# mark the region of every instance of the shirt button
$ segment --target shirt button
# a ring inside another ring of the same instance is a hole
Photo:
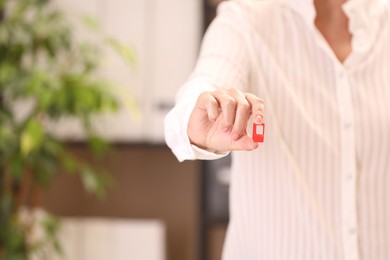
[[[349,232],[350,235],[355,235],[356,233],[356,228],[350,228],[348,232]]]
[[[344,125],[345,130],[346,129],[350,129],[352,125],[352,123],[350,122],[345,122]]]
[[[366,41],[365,43],[363,40],[357,40],[355,45],[356,49],[358,49],[360,51],[364,51],[367,47]]]
[[[349,173],[345,175],[345,179],[348,181],[351,181],[353,178],[353,174],[351,173]]]

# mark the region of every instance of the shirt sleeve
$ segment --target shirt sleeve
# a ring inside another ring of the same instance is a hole
[[[225,2],[219,5],[217,16],[208,29],[203,40],[199,57],[195,68],[188,81],[180,88],[176,97],[176,103],[174,108],[169,112],[165,118],[164,125],[165,139],[167,144],[171,149],[179,161],[201,159],[211,160],[220,158],[226,156],[229,152],[218,151],[212,152],[201,149],[191,144],[187,134],[187,125],[192,111],[200,94],[206,91],[211,91],[221,88],[237,88],[244,92],[247,88],[249,69],[249,60],[243,39],[243,30],[241,14],[239,9],[235,2]]]
[[[250,35],[250,30],[248,22],[248,18],[249,14],[246,14],[244,7],[236,1],[227,1],[220,4],[217,10],[217,17],[210,25],[204,36],[200,53],[196,66],[191,78],[204,78],[211,85],[217,88],[236,88],[242,91],[247,91],[249,79],[250,61],[248,54],[248,50],[245,41]]]

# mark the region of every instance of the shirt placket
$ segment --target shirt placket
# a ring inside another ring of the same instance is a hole
[[[357,210],[356,183],[357,175],[355,150],[355,129],[352,98],[350,84],[348,73],[344,68],[338,70],[337,81],[337,96],[340,114],[340,126],[341,172],[341,197],[342,236],[344,260],[359,260],[358,241]]]

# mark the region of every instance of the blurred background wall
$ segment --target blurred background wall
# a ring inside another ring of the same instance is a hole
[[[157,221],[163,226],[165,251],[162,259],[173,260],[219,260],[228,219],[227,208],[228,160],[216,165],[197,161],[179,163],[163,142],[163,119],[168,110],[173,106],[176,91],[189,75],[195,63],[202,35],[215,14],[215,9],[220,0],[72,0],[64,1],[56,0],[56,4],[65,10],[71,19],[87,15],[95,18],[105,32],[123,42],[131,44],[137,56],[136,66],[131,69],[120,59],[108,51],[107,56],[103,57],[105,66],[101,73],[113,80],[122,88],[119,92],[125,93],[129,90],[134,94],[141,115],[135,119],[124,106],[115,117],[101,118],[101,133],[114,143],[109,154],[97,162],[90,158],[77,125],[67,121],[57,129],[58,134],[69,141],[69,146],[78,157],[91,161],[113,174],[116,184],[105,199],[99,200],[85,193],[78,179],[71,175],[60,175],[45,193],[43,197],[44,207],[52,212],[68,219],[80,218],[139,221],[144,220]],[[81,37],[89,37],[82,28],[78,28],[76,33]],[[148,245],[144,245],[146,249],[153,250]]]

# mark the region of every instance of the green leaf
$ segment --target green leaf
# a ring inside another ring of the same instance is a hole
[[[113,187],[115,183],[111,175],[108,174],[103,171],[95,171],[94,169],[84,166],[81,170],[81,175],[83,183],[84,186],[87,191],[94,194],[100,198],[103,198],[106,194],[108,190],[108,189]]]
[[[37,98],[37,105],[40,111],[45,110],[52,104],[53,100],[53,91],[48,90],[46,91],[42,91],[42,92]]]
[[[19,153],[18,155],[14,155],[14,156],[10,158],[10,162],[8,166],[14,180],[19,182],[22,177],[24,172],[24,162],[20,156]]]
[[[10,154],[15,150],[18,145],[19,140],[14,128],[12,124],[6,119],[2,120],[0,118],[0,154],[4,156],[6,156]]]
[[[107,142],[98,136],[94,135],[93,135],[89,137],[88,142],[88,146],[91,151],[97,156],[99,156],[103,155],[103,153],[107,151],[108,147],[109,147]]]
[[[62,164],[65,169],[68,173],[74,173],[77,169],[77,162],[70,154],[64,153],[64,155],[62,157]]]
[[[63,256],[63,252],[61,246],[59,242],[59,232],[61,225],[60,220],[56,217],[54,215],[48,214],[45,212],[43,216],[38,219],[38,224],[43,233],[40,238],[35,241],[30,245],[29,252],[29,256],[36,256],[37,259],[49,259],[47,253],[54,249],[54,252],[58,254],[59,256]]]
[[[8,85],[10,81],[14,79],[17,74],[17,70],[13,65],[13,64],[6,63],[2,63],[1,65],[0,63],[0,89],[4,88]]]
[[[135,96],[129,89],[121,88],[117,88],[117,94],[122,102],[122,103],[132,117],[135,121],[139,121],[141,118],[141,112],[140,112],[138,104],[135,98]]]
[[[136,56],[132,48],[122,43],[114,38],[110,37],[109,36],[106,40],[106,41],[110,47],[114,49],[128,64],[129,65],[134,66],[136,62]]]
[[[94,17],[88,15],[84,15],[82,18],[82,21],[85,26],[89,29],[93,31],[97,32],[101,30],[101,26],[98,22]]]
[[[27,86],[26,91],[25,89],[26,94],[33,95],[41,94],[41,93],[45,92],[44,89],[45,84],[47,75],[46,73],[39,71],[34,71],[26,84]]]
[[[86,190],[93,193],[98,193],[100,189],[100,185],[99,180],[97,176],[93,170],[87,167],[86,167],[82,170],[81,175],[83,184]]]
[[[53,215],[47,215],[42,221],[42,225],[43,225],[48,235],[53,236],[55,235],[58,230],[60,226],[60,222],[58,218]]]
[[[43,128],[41,123],[34,119],[30,119],[27,123],[21,134],[20,139],[20,146],[22,155],[26,156],[28,155],[33,151],[38,149],[41,145],[43,140],[44,134]]]

